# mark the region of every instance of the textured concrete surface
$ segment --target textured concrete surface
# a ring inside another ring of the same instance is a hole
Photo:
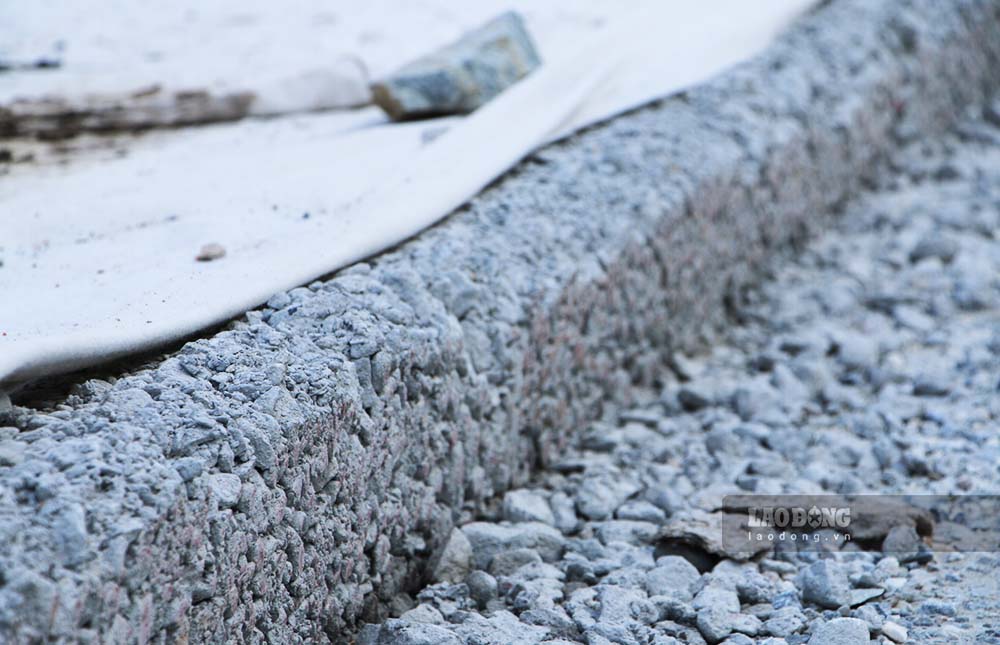
[[[685,377],[663,370],[659,391],[640,391],[633,406],[605,405],[600,416],[584,424],[557,462],[534,473],[527,487],[512,490],[453,532],[428,584],[402,616],[361,629],[356,645],[415,645],[419,643],[551,645],[887,645],[906,642],[922,645],[1000,645],[1000,496],[1000,211],[1000,97],[950,133],[910,142],[892,153],[888,167],[846,203],[833,225],[793,258],[777,257],[769,276],[737,302],[733,323],[703,354],[678,360]],[[747,508],[768,506],[768,497],[802,509],[847,507],[842,524],[747,528]],[[919,495],[921,509],[905,504],[903,495]]]
[[[506,488],[522,483],[533,465],[559,455],[576,423],[593,415],[602,399],[627,403],[627,386],[651,384],[673,348],[697,346],[725,323],[727,298],[752,281],[767,259],[824,224],[817,215],[843,202],[898,142],[945,128],[996,86],[1000,55],[1000,4],[986,0],[836,1],[806,19],[762,57],[697,90],[642,110],[538,153],[446,222],[370,263],[275,298],[218,334],[113,379],[81,381],[65,399],[8,410],[0,421],[0,631],[7,641],[198,642],[343,641],[358,619],[377,620],[420,586],[424,564],[443,545],[460,514]]]

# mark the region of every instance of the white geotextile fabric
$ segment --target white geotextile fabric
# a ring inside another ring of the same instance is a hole
[[[154,138],[121,159],[42,168],[0,181],[0,260],[0,382],[13,383],[46,374],[68,371],[167,343],[247,311],[280,291],[300,285],[398,243],[441,219],[534,149],[585,126],[705,80],[760,51],[813,0],[662,0],[635,5],[623,15],[608,15],[600,30],[588,23],[586,38],[552,38],[560,47],[539,44],[545,58],[542,67],[470,117],[391,125],[374,109],[196,129],[179,136]],[[225,258],[205,263],[194,261],[200,247],[215,242],[226,248]]]
[[[574,42],[599,30],[608,17],[621,12],[620,0],[280,0],[103,0],[98,4],[76,0],[0,0],[4,36],[0,41],[0,63],[26,65],[38,60],[61,61],[57,69],[6,73],[0,83],[0,108],[20,100],[38,104],[43,97],[57,97],[62,105],[84,109],[95,104],[148,105],[151,99],[131,100],[157,88],[155,105],[161,105],[166,118],[175,93],[201,91],[215,98],[248,93],[255,97],[248,107],[251,114],[277,114],[349,106],[368,102],[368,80],[386,75],[404,63],[450,41],[509,8],[521,12],[538,41],[543,57],[566,50]]]

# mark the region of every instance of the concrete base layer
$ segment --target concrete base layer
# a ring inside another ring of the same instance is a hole
[[[381,618],[421,584],[422,573],[457,519],[528,476],[533,466],[558,457],[567,437],[606,400],[624,402],[631,387],[645,385],[675,350],[696,348],[726,322],[726,302],[757,277],[771,256],[800,241],[860,185],[898,141],[946,129],[963,110],[980,105],[1000,81],[1000,4],[990,0],[833,0],[803,20],[761,58],[690,92],[615,120],[536,154],[446,222],[371,262],[276,297],[219,333],[115,378],[82,380],[61,401],[6,411],[0,424],[0,642],[344,642],[359,620]]]

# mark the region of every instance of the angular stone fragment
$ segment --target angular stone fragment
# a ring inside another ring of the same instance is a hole
[[[885,589],[877,588],[862,588],[851,590],[850,597],[849,606],[856,607],[875,599],[882,597],[885,593]]]
[[[733,632],[733,627],[732,623],[734,614],[719,608],[708,608],[699,612],[697,618],[697,627],[708,643],[717,644]]]
[[[615,511],[615,518],[622,520],[627,520],[640,521],[658,524],[663,523],[666,518],[665,512],[650,502],[643,500],[634,500],[625,503]]]
[[[839,563],[829,560],[819,560],[800,572],[796,579],[796,583],[802,591],[803,600],[831,609],[835,609],[850,603],[851,597],[851,591],[846,574]]]
[[[896,643],[903,643],[907,641],[908,637],[908,632],[906,628],[894,622],[887,621],[882,625],[881,630],[882,634]]]
[[[555,519],[549,504],[541,494],[529,490],[520,489],[507,492],[504,497],[502,510],[504,519],[513,522],[540,522],[551,525],[555,525]]]
[[[497,597],[498,589],[498,584],[496,579],[486,572],[477,570],[470,573],[465,580],[471,598],[476,601],[480,608],[485,608],[488,602]]]
[[[701,575],[695,567],[682,557],[676,556],[665,556],[658,559],[655,567],[649,570],[644,577],[644,586],[650,596],[673,594],[686,600],[693,596],[693,587],[699,580]]]
[[[658,533],[657,525],[647,522],[628,520],[611,520],[593,524],[596,536],[604,545],[611,545],[615,543],[622,543],[639,545],[654,542]]]
[[[449,539],[432,570],[432,577],[435,582],[446,582],[457,583],[462,581],[470,571],[470,564],[472,556],[472,547],[465,535],[460,529],[454,528]]]
[[[436,625],[442,625],[445,621],[440,611],[428,604],[421,604],[416,607],[402,614],[401,618],[411,623],[418,623]]]
[[[708,513],[700,510],[693,510],[675,514],[659,532],[660,552],[666,554],[688,554],[692,549],[701,553],[741,561],[745,561],[770,547],[765,541],[750,542],[745,539],[746,523],[746,514],[726,519],[727,513],[721,512]]]
[[[772,615],[764,624],[764,630],[773,636],[782,638],[790,636],[800,631],[805,624],[806,619],[802,612],[796,607],[790,606],[786,606],[776,610]]]
[[[546,628],[529,625],[521,622],[517,616],[506,610],[495,611],[488,618],[477,614],[470,614],[462,623],[455,626],[454,631],[460,638],[459,643],[515,643],[527,645],[533,645],[542,642],[550,631]],[[440,642],[450,645],[453,641],[449,639]]]
[[[721,586],[709,585],[699,591],[694,598],[692,605],[694,609],[699,611],[703,609],[714,608],[723,609],[731,613],[739,613],[741,605],[738,596],[735,591]]]
[[[239,501],[242,485],[240,478],[237,475],[225,473],[212,474],[209,478],[209,487],[213,495],[218,501],[220,508],[230,508],[236,505]]]
[[[498,525],[486,522],[475,522],[463,526],[462,530],[472,546],[473,555],[472,568],[485,570],[495,555],[503,551],[514,549],[534,549],[544,561],[552,562],[558,560],[564,550],[565,540],[557,530],[547,525],[539,523],[521,523],[510,526]]]
[[[519,548],[499,552],[490,560],[489,571],[493,576],[509,576],[514,574],[517,570],[523,566],[534,563],[540,563],[541,559],[537,552],[529,548]]]
[[[863,621],[852,618],[835,618],[819,626],[808,641],[808,645],[868,645],[870,641],[868,627]]]
[[[451,631],[443,627],[422,623],[412,623],[399,619],[391,619],[382,625],[378,632],[378,636],[374,643],[378,645],[461,645],[462,641]]]
[[[638,483],[632,479],[613,473],[600,473],[593,475],[588,475],[577,489],[575,494],[577,511],[584,517],[591,520],[603,520],[611,517],[618,508],[630,497],[640,490]]]
[[[458,41],[412,62],[388,77],[372,85],[373,100],[394,120],[400,120],[450,114],[465,114],[473,111],[528,74],[540,64],[540,59],[519,15],[514,12],[507,12],[465,35]]]
[[[93,557],[88,547],[88,532],[86,524],[86,513],[83,507],[77,503],[67,503],[54,513],[53,532],[56,543],[60,551],[64,566],[75,567]]]
[[[884,554],[896,556],[901,563],[916,560],[923,544],[917,532],[912,526],[900,525],[892,528],[883,540],[881,548]]]

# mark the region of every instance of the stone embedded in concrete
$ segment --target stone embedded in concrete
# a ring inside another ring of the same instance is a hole
[[[396,72],[372,85],[373,101],[395,120],[452,114],[465,114],[473,111],[534,70],[541,61],[520,16],[514,12],[507,12],[465,35],[458,41],[408,64]]]
[[[236,505],[239,500],[242,483],[238,475],[227,473],[217,473],[209,476],[209,485],[212,495],[216,498],[221,508],[230,508]]]

